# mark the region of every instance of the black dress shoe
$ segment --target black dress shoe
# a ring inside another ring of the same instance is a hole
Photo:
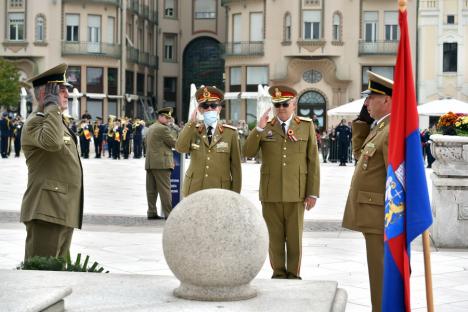
[[[159,216],[158,216],[148,216],[147,219],[150,220],[161,220],[166,218]]]

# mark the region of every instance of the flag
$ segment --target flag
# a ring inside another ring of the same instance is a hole
[[[384,269],[382,301],[382,311],[386,312],[391,311],[410,311],[410,243],[433,223],[427,187],[418,121],[417,107],[412,69],[411,55],[407,21],[407,12],[399,10],[399,23],[401,34],[398,50],[393,89],[391,120],[389,138],[389,151],[385,198],[384,263]]]

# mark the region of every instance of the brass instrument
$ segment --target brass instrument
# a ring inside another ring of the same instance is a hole
[[[114,125],[114,121],[116,118],[117,117],[113,115],[109,115],[108,120],[108,131],[107,136],[109,137],[113,137],[114,135],[114,129],[113,131]]]

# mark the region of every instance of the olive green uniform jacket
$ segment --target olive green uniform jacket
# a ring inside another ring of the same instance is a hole
[[[320,172],[318,150],[314,125],[310,119],[298,117],[297,116],[292,118],[288,132],[292,132],[295,139],[291,138],[284,134],[282,129],[276,117],[267,123],[263,131],[260,132],[255,128],[249,135],[244,146],[244,157],[254,157],[260,148],[262,153],[262,159],[259,197],[261,202],[299,202],[304,201],[307,196],[319,196],[320,178]]]
[[[147,147],[146,157],[145,162],[145,169],[173,169],[174,167],[173,153],[172,149],[175,145],[176,139],[171,133],[171,131],[169,127],[160,123],[156,121],[155,123],[150,126],[147,133],[145,137],[145,143]]]
[[[199,124],[189,121],[180,133],[176,145],[176,150],[181,153],[190,153],[191,157],[190,165],[185,174],[182,192],[183,196],[187,196],[197,191],[210,188],[218,188],[225,189],[240,193],[242,180],[240,154],[240,146],[236,127],[218,123],[214,131],[211,144],[209,144],[204,124]]]
[[[384,228],[384,214],[385,192],[386,181],[388,162],[388,141],[390,122],[390,116],[379,122],[371,131],[369,126],[366,122],[357,121],[353,122],[352,130],[353,136],[352,140],[354,157],[358,160],[351,183],[343,219],[343,227],[360,232],[374,234],[383,234]]]
[[[20,222],[26,222],[36,219],[75,228],[81,228],[83,213],[83,174],[75,134],[71,132],[64,123],[62,115],[57,105],[50,105],[45,108],[44,114],[38,113],[32,113],[25,123],[21,140],[22,146],[25,156],[28,169],[28,181],[27,188],[22,201]]]

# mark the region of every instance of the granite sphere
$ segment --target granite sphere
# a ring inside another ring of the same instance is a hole
[[[213,301],[224,301],[248,299],[256,296],[256,291],[250,285],[250,281],[258,274],[266,259],[268,248],[268,233],[266,225],[260,211],[248,200],[237,193],[231,191],[219,189],[207,189],[192,194],[181,201],[174,209],[166,222],[163,233],[163,250],[166,261],[175,276],[180,280],[181,284],[174,292],[176,296],[187,299]]]

